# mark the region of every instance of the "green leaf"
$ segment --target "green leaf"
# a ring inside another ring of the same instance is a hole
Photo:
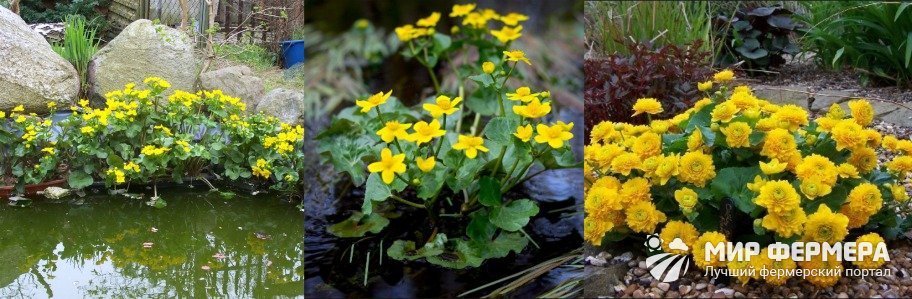
[[[501,185],[496,179],[486,176],[479,179],[479,202],[484,205],[490,207],[498,206],[502,204],[501,192],[500,191]]]
[[[528,244],[528,239],[523,236],[522,234],[514,232],[503,232],[492,242],[483,243],[478,245],[483,248],[480,251],[485,259],[492,258],[501,258],[507,256],[512,251],[518,253],[522,251]]]
[[[439,55],[450,47],[452,43],[452,39],[448,36],[444,34],[438,33],[434,33],[433,38],[433,50],[437,56]]]
[[[94,181],[91,175],[85,172],[81,171],[72,171],[69,175],[68,179],[68,183],[71,188],[77,189],[81,189],[93,185]]]
[[[438,194],[442,188],[446,180],[447,168],[438,166],[431,171],[423,174],[420,179],[421,183],[419,184],[417,190],[418,192],[417,197],[424,199],[428,199],[432,198]]]
[[[389,224],[389,220],[377,213],[365,214],[358,212],[353,212],[351,216],[342,222],[331,225],[327,229],[328,232],[336,236],[344,238],[359,237],[364,236],[367,232],[378,233]]]
[[[454,250],[448,250],[438,255],[426,257],[426,259],[429,263],[449,268],[458,269],[462,269],[468,267],[476,267],[480,266],[484,259],[477,249],[472,246],[469,242],[457,239],[449,241],[456,244]]]
[[[490,219],[491,223],[498,227],[507,231],[517,231],[526,225],[527,225],[531,217],[538,214],[539,210],[538,206],[530,200],[526,199],[522,199],[511,202],[505,206],[497,206],[491,209]]]
[[[424,244],[421,248],[416,248],[416,245],[414,241],[396,240],[387,250],[388,257],[398,260],[408,260],[410,261],[425,257],[435,256],[443,253],[447,240],[447,236],[442,233],[436,235],[433,241]]]
[[[910,60],[912,60],[912,31],[907,32],[907,36],[905,44],[905,68],[909,68],[910,64]]]
[[[845,47],[842,47],[836,51],[835,55],[833,58],[832,63],[831,63],[833,68],[835,68],[838,60],[843,54],[845,50]]]
[[[831,210],[835,212],[839,211],[841,205],[845,202],[848,195],[848,190],[842,185],[835,185],[832,190],[831,193],[825,196],[805,201],[806,205],[804,208],[805,211],[808,215],[816,212],[821,204],[826,204]],[[797,180],[795,183],[797,184]]]
[[[482,209],[470,214],[471,220],[466,229],[466,235],[471,239],[480,242],[489,242],[493,236],[497,228],[490,222],[487,209]]]
[[[395,179],[392,186],[384,183],[379,173],[373,173],[368,177],[365,189],[365,201],[384,201],[391,197],[393,190],[401,190],[405,188],[405,183],[398,179]],[[368,214],[372,211],[363,210],[364,214]]]
[[[539,160],[546,169],[554,169],[577,168],[582,167],[582,162],[578,162],[574,154],[566,147],[554,150],[547,150],[541,155]]]
[[[493,77],[489,74],[477,74],[479,75],[474,75],[467,77],[470,79],[476,82],[482,86],[486,88],[487,88],[494,84]]]
[[[736,207],[744,213],[750,213],[756,206],[753,202],[754,192],[747,189],[746,185],[754,180],[752,179],[760,173],[759,167],[731,167],[722,169],[718,171],[715,177],[710,184],[710,189],[717,198],[731,197]]]
[[[502,144],[509,144],[513,139],[513,132],[515,132],[518,125],[518,120],[514,118],[510,118],[501,116],[493,118],[488,122],[484,129],[484,136],[490,140]]]
[[[499,98],[494,90],[482,88],[477,90],[468,96],[465,103],[466,107],[479,114],[487,116],[493,115],[499,112],[499,103],[498,105]]]

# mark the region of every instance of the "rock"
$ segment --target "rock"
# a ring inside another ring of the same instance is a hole
[[[262,112],[276,117],[285,123],[294,124],[298,124],[303,123],[305,104],[304,94],[297,91],[282,88],[278,88],[267,93],[255,108],[255,112]]]
[[[844,292],[842,292],[838,294],[836,298],[850,298],[848,294]]]
[[[194,42],[187,34],[179,30],[162,25],[157,25],[148,20],[141,19],[133,22],[103,48],[95,54],[89,64],[88,73],[88,79],[93,97],[99,98],[108,92],[120,89],[127,83],[136,83],[142,86],[142,81],[148,77],[159,77],[169,82],[172,90],[182,90],[194,93],[199,61],[194,56]]]
[[[44,190],[38,192],[39,195],[43,195],[49,199],[59,199],[70,195],[73,192],[69,189],[66,189],[58,187],[49,187]]]
[[[681,295],[686,295],[694,288],[690,285],[681,285],[678,290]]]
[[[670,284],[665,282],[662,282],[657,284],[657,287],[664,292],[667,292],[670,288]]]
[[[613,258],[611,262],[618,263],[626,263],[632,260],[633,258],[633,253],[631,252],[625,252],[620,255]]]
[[[603,266],[608,262],[603,259],[591,256],[587,256],[589,257],[586,257],[585,261],[591,265],[598,266]]]
[[[722,288],[717,290],[713,293],[719,293],[723,294],[727,297],[728,297],[732,296],[735,292],[733,289],[729,288]]]
[[[70,63],[53,51],[50,45],[42,36],[31,29],[20,17],[4,7],[0,7],[0,63],[0,110],[7,111],[19,105],[23,105],[27,112],[43,113],[47,111],[47,103],[52,101],[66,107],[72,104],[78,95],[80,82],[78,74],[75,69]]]
[[[696,290],[702,290],[707,288],[708,284],[704,283],[697,283],[695,287]]]
[[[642,268],[641,268],[638,267],[633,269],[633,274],[638,277],[644,276],[647,272],[647,270]]]
[[[265,94],[263,80],[255,76],[252,70],[248,67],[243,65],[239,65],[208,72],[201,74],[200,79],[200,87],[204,90],[221,90],[224,94],[240,98],[247,106],[250,112],[257,106],[258,101]]]

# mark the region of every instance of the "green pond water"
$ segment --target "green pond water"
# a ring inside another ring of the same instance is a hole
[[[131,199],[121,196],[96,196],[56,201],[38,199],[29,207],[0,206],[0,298],[17,297],[37,298],[110,297],[232,297],[302,297],[304,292],[304,221],[302,212],[292,204],[270,195],[248,196],[239,195],[230,199],[223,198],[216,193],[159,190],[167,201],[167,207],[159,209],[145,205],[145,200]]]

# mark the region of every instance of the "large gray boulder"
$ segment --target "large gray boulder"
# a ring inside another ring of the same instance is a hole
[[[208,72],[201,74],[200,79],[202,90],[222,90],[224,94],[239,98],[246,104],[251,112],[257,105],[259,100],[265,92],[263,80],[255,76],[252,70],[248,66],[239,65]]]
[[[285,123],[294,124],[302,124],[305,111],[305,97],[303,93],[296,91],[282,88],[278,88],[267,93],[255,108],[255,112],[262,112],[276,117]]]
[[[73,103],[78,95],[80,82],[78,74],[72,65],[53,51],[49,43],[39,34],[33,31],[20,17],[4,7],[0,7],[0,110],[8,110],[21,104],[30,112],[40,113],[47,111],[47,102],[56,102],[61,106],[66,107]]]
[[[194,42],[187,34],[179,30],[162,25],[155,25],[149,20],[136,20],[129,25],[94,56],[89,64],[88,79],[93,96],[97,98],[112,90],[122,89],[125,84],[133,82],[139,84],[147,77],[159,77],[171,83],[171,91],[178,89],[194,93],[199,64],[194,55]]]

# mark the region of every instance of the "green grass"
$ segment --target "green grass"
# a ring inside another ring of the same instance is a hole
[[[247,65],[257,70],[265,70],[275,66],[277,58],[276,54],[271,52],[267,49],[258,45],[249,43],[243,43],[241,44],[230,44],[214,45],[213,48],[217,56],[223,57],[235,62]]]
[[[87,81],[86,77],[88,64],[92,57],[97,52],[98,46],[98,41],[95,37],[96,29],[88,27],[85,18],[79,15],[70,15],[65,18],[65,27],[64,38],[62,42],[52,45],[53,50],[73,65],[78,72],[84,91],[87,87]]]
[[[713,49],[711,30],[710,3],[706,1],[685,2],[681,1],[669,2],[656,1],[652,2],[622,1],[586,1],[584,10],[587,28],[587,38],[594,51],[601,55],[622,54],[628,54],[624,42],[652,42],[656,47],[670,44],[680,46],[698,40],[704,41],[704,50]]]

